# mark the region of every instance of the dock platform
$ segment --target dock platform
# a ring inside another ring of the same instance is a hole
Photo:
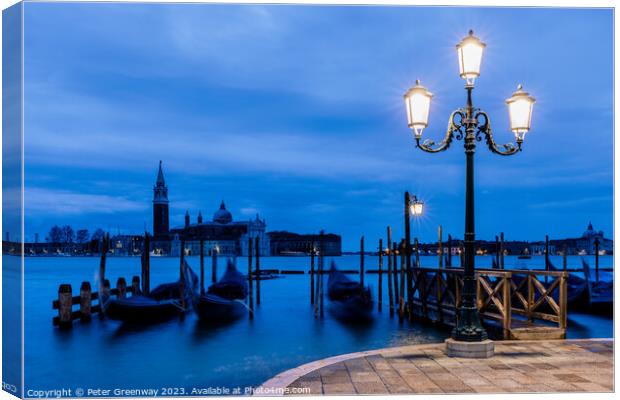
[[[613,339],[578,339],[572,340],[528,341],[495,341],[495,357],[484,359],[447,358],[444,351],[445,343],[415,345],[382,349],[338,356],[317,361],[283,372],[261,386],[270,393],[276,394],[280,391],[297,395],[414,394],[447,393],[456,394],[464,393],[601,392],[614,392],[613,369]]]

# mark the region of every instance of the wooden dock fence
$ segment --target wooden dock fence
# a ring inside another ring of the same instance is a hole
[[[567,320],[567,271],[477,269],[476,273],[477,281],[477,302],[482,322],[493,328],[499,328],[504,339],[559,339],[565,337]],[[416,268],[414,272],[415,280],[412,309],[416,317],[451,326],[455,325],[456,311],[459,306],[463,283],[463,270],[447,268],[440,270],[436,268]],[[541,277],[548,279],[548,284],[545,284]]]

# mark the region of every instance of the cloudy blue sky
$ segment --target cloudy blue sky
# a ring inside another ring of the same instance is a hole
[[[434,93],[428,137],[441,138],[451,109],[463,106],[465,96],[453,46],[471,29],[488,44],[473,102],[490,113],[498,142],[512,141],[504,101],[520,83],[537,98],[532,131],[527,136],[522,154],[501,158],[480,145],[476,157],[476,236],[489,239],[502,230],[509,239],[579,236],[590,220],[611,238],[613,222],[613,95],[612,10],[562,9],[276,6],[26,3],[25,8],[25,77],[26,235],[41,234],[42,239],[53,223],[134,233],[152,225],[150,202],[159,159],[163,160],[171,205],[171,225],[179,225],[186,210],[211,216],[223,198],[236,219],[247,219],[258,213],[267,220],[269,230],[328,231],[343,234],[344,249],[354,249],[363,233],[373,244],[390,224],[402,235],[402,193],[408,189],[427,201],[427,213],[413,229],[422,240],[435,240],[437,224],[456,237],[462,237],[464,204],[464,155],[461,141],[442,154],[426,154],[416,149],[405,119],[402,94],[418,77]]]

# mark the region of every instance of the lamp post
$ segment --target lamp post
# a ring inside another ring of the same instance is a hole
[[[404,200],[405,234],[405,254],[407,277],[407,299],[409,318],[411,321],[413,317],[412,303],[413,305],[413,272],[411,268],[411,243],[410,220],[412,215],[415,218],[422,216],[424,204],[422,201],[418,200],[416,195],[410,195],[408,191],[406,191]]]
[[[466,159],[465,233],[464,234],[464,274],[462,299],[457,316],[457,324],[452,333],[452,338],[457,341],[476,342],[487,340],[487,334],[481,324],[476,304],[475,256],[474,249],[475,234],[474,225],[474,154],[477,142],[484,138],[487,146],[494,153],[505,156],[513,155],[520,151],[525,135],[529,131],[533,104],[536,100],[522,89],[521,84],[506,102],[509,112],[511,129],[515,136],[516,145],[509,143],[500,146],[495,142],[488,114],[484,111],[473,106],[472,95],[475,80],[480,74],[482,56],[486,45],[470,32],[456,47],[458,56],[460,75],[466,82],[465,87],[467,94],[466,106],[453,111],[449,117],[447,130],[442,141],[437,144],[429,139],[421,142],[423,130],[427,127],[431,100],[433,95],[417,81],[415,86],[408,90],[404,96],[409,126],[413,131],[417,147],[426,152],[435,153],[446,150],[451,144],[453,139],[464,140]]]

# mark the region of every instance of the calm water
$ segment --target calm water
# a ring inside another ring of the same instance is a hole
[[[59,283],[70,283],[76,292],[83,280],[89,280],[96,287],[99,258],[58,258],[26,258],[25,305],[26,364],[25,371],[26,389],[45,390],[64,388],[142,388],[183,387],[187,392],[193,388],[250,386],[257,385],[284,370],[315,360],[338,354],[404,344],[442,341],[449,334],[447,330],[427,325],[399,323],[397,318],[390,319],[387,310],[387,285],[384,278],[384,311],[375,315],[374,323],[366,327],[347,326],[332,318],[327,311],[323,320],[315,320],[309,301],[309,275],[291,275],[261,282],[262,304],[256,308],[254,320],[242,319],[230,325],[215,328],[203,327],[193,314],[162,324],[132,328],[115,321],[94,319],[89,325],[76,321],[72,330],[62,331],[52,327],[51,319],[55,314],[50,303],[56,298]],[[568,337],[613,337],[612,321],[601,317],[570,314]],[[109,258],[106,273],[113,286],[120,275],[129,281],[132,275],[140,275],[140,258]],[[152,258],[151,263],[151,288],[160,283],[176,280],[178,275],[178,258]],[[261,259],[261,268],[309,270],[309,258],[292,258],[270,257]],[[522,260],[506,257],[507,268],[535,268],[543,265],[543,257]],[[335,258],[339,268],[357,269],[360,256],[344,256]],[[377,274],[370,274],[365,276],[376,297]],[[491,257],[477,257],[477,266],[490,267]],[[376,269],[377,257],[366,257],[367,269]],[[601,267],[613,267],[613,257],[601,257]],[[580,257],[570,257],[569,268],[580,268]],[[436,257],[422,257],[422,265],[436,265]],[[197,273],[199,264],[197,258],[189,256],[188,261]],[[239,268],[246,271],[247,259],[238,257]],[[206,276],[210,279],[210,260],[207,260]],[[552,259],[555,265],[561,266],[560,257]],[[607,280],[612,275],[606,271],[601,276]],[[219,272],[223,272],[224,262],[220,260]],[[589,257],[590,264],[594,266],[593,257]]]

